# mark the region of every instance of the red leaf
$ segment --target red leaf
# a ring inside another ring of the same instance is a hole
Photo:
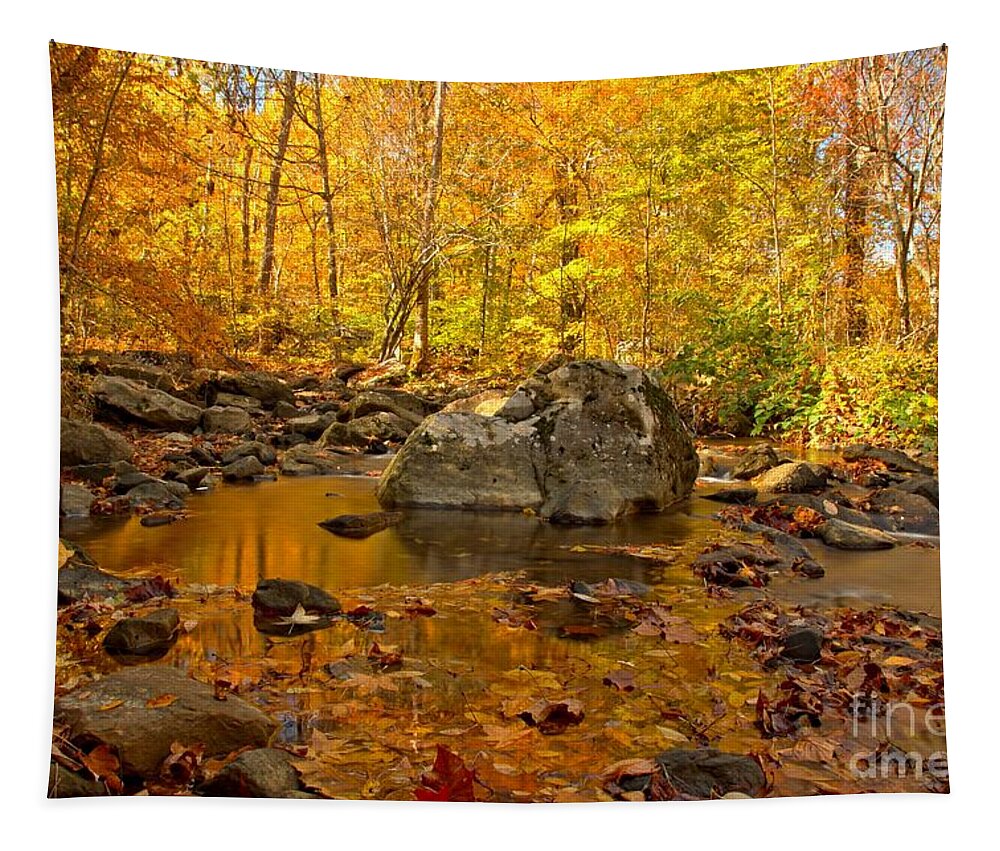
[[[474,789],[475,772],[466,767],[461,757],[439,744],[434,764],[431,771],[422,775],[421,780],[422,785],[415,790],[416,799],[423,801],[463,801],[467,802],[475,800]]]

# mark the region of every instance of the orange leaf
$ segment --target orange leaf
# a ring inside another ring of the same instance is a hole
[[[170,705],[177,700],[176,695],[166,693],[157,697],[147,700],[146,705],[149,708],[162,708]]]

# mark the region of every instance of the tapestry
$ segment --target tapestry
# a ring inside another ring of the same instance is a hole
[[[58,219],[61,352],[60,534],[50,798],[146,795],[477,802],[671,801],[891,792],[948,792],[940,605],[937,434],[937,353],[945,47],[811,64],[665,77],[536,83],[372,79],[50,44]]]

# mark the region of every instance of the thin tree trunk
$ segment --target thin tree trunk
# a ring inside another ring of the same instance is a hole
[[[244,277],[244,287],[248,287],[252,277],[251,238],[251,177],[253,158],[253,149],[248,141],[244,159],[244,165],[241,192],[241,234],[242,238],[241,247],[241,267]]]
[[[129,54],[124,63],[110,95],[105,110],[95,149],[94,163],[89,175],[73,232],[72,247],[69,260],[71,266],[76,266],[82,239],[84,221],[91,202],[98,178],[104,168],[104,150],[107,134],[115,103],[133,62],[133,56]]]
[[[315,102],[317,143],[323,190],[323,198],[327,235],[327,287],[330,299],[336,301],[338,294],[338,269],[337,262],[335,224],[332,200],[333,196],[330,181],[328,155],[325,128],[321,100],[321,75],[317,74],[313,79]]]
[[[843,293],[846,318],[846,336],[849,345],[858,345],[864,342],[867,331],[867,321],[861,297],[863,282],[865,254],[865,237],[864,233],[867,214],[860,146],[851,139],[847,140],[844,201],[844,260]],[[848,108],[848,133],[853,137],[860,119],[859,98],[860,76],[856,62],[854,68],[854,90],[851,95]]]
[[[268,185],[264,240],[258,286],[259,292],[268,305],[271,299],[274,275],[274,246],[278,212],[278,202],[282,171],[293,117],[297,71],[284,71],[283,107],[282,118]]]
[[[433,117],[434,127],[434,142],[425,196],[421,227],[420,253],[417,259],[417,314],[411,365],[412,370],[419,374],[425,370],[429,361],[429,283],[432,267],[431,255],[434,251],[434,219],[439,191],[443,149],[444,105],[447,84],[439,80],[435,85]]]
[[[783,316],[784,306],[784,292],[782,250],[778,213],[778,185],[779,171],[777,151],[777,139],[776,110],[773,71],[768,71],[768,104],[770,127],[770,142],[772,166],[772,182],[770,204],[773,243],[775,255],[774,264],[774,271],[777,293],[777,304],[779,317]]]

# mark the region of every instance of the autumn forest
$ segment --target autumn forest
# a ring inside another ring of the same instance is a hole
[[[939,230],[945,51],[941,48],[831,63],[674,77],[538,84],[391,81],[218,64],[53,44],[52,54],[64,341],[75,349],[104,345],[180,349],[208,362],[234,358],[402,360],[416,373],[456,364],[480,375],[519,371],[555,352],[615,358],[659,369],[679,392],[698,431],[768,432],[835,442],[847,434],[921,445],[934,441]]]
[[[937,441],[937,352],[946,47],[823,63],[666,77],[551,83],[391,81],[50,44],[59,248],[61,399],[55,694],[48,792],[51,798],[127,795],[526,803],[649,802],[950,790],[945,733]]]

